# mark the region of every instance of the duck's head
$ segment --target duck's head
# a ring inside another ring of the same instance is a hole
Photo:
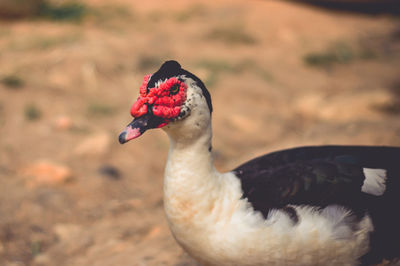
[[[130,140],[141,136],[146,130],[156,128],[162,128],[168,133],[173,136],[179,134],[188,138],[193,138],[203,129],[209,127],[212,108],[210,94],[201,80],[191,73],[181,68],[180,64],[175,61],[166,61],[156,73],[145,76],[144,81],[140,89],[140,94],[138,98],[131,107],[131,114],[134,118],[133,120],[119,136],[119,142],[122,144]]]

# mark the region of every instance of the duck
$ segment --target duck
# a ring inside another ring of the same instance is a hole
[[[400,147],[380,146],[311,146],[299,147],[273,152],[253,159],[228,172],[222,173],[214,167],[212,147],[212,103],[210,94],[205,85],[197,76],[182,68],[178,61],[168,60],[156,72],[145,76],[137,99],[129,110],[133,119],[119,135],[119,142],[123,144],[144,134],[147,130],[160,128],[167,133],[170,143],[164,176],[163,191],[164,209],[170,230],[177,243],[191,256],[203,265],[229,265],[242,266],[265,265],[371,265],[382,262],[395,261],[400,257],[400,217],[398,205],[400,201]]]

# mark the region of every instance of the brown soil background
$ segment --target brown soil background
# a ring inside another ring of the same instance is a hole
[[[294,2],[278,1],[212,1],[192,2],[180,0],[166,1],[120,1],[91,0],[84,3],[97,12],[87,16],[80,22],[60,22],[43,19],[0,20],[0,172],[0,265],[198,265],[177,246],[170,233],[163,213],[162,194],[163,169],[168,151],[168,139],[161,130],[150,131],[138,139],[122,146],[117,141],[119,133],[130,120],[129,110],[138,93],[144,74],[156,71],[161,63],[168,59],[175,59],[206,82],[213,98],[214,151],[217,168],[226,171],[247,160],[270,151],[296,146],[334,144],[400,145],[400,33],[398,16],[385,14],[366,14],[322,9]],[[6,81],[9,76],[17,77],[17,85]]]

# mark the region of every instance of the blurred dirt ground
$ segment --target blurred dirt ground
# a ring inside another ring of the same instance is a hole
[[[25,265],[197,265],[177,245],[170,233],[163,213],[162,200],[163,169],[168,151],[168,139],[161,130],[150,131],[140,138],[123,146],[117,142],[118,134],[130,120],[129,110],[138,93],[144,74],[156,71],[161,63],[168,59],[176,59],[186,68],[204,80],[212,95],[214,107],[213,117],[215,158],[218,170],[228,170],[253,157],[273,150],[302,145],[341,144],[400,145],[400,20],[394,15],[338,12],[287,1],[167,1],[90,0],[69,7],[68,12],[49,6],[40,16],[0,21],[0,265],[14,266]]]

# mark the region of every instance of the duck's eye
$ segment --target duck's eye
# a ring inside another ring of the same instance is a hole
[[[170,87],[170,94],[173,95],[177,94],[179,91],[180,85],[177,83],[176,83]]]

